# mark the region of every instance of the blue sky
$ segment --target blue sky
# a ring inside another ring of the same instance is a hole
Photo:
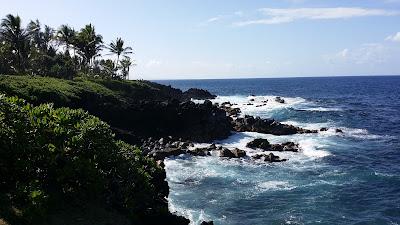
[[[133,68],[130,78],[153,79],[229,78],[272,77],[358,75],[400,75],[400,0],[334,0],[282,0],[276,1],[190,0],[180,1],[170,0],[116,1],[72,0],[66,1],[56,0],[38,0],[34,1],[18,0],[0,0],[0,16],[4,17],[8,13],[17,14],[21,16],[25,24],[31,19],[38,19],[43,23],[57,28],[60,24],[68,24],[78,29],[88,23],[93,23],[108,43],[117,37],[122,37],[134,49],[137,66]]]

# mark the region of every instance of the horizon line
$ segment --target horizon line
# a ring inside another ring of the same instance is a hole
[[[348,77],[393,77],[400,76],[400,74],[386,75],[388,74],[384,75],[344,75],[318,76],[292,76],[272,77],[245,77],[225,78],[187,78],[185,79],[181,78],[161,79],[148,79],[150,81],[159,81],[178,80],[236,80],[255,79],[281,79],[300,78],[319,78]],[[145,80],[147,80],[146,79],[142,79]]]

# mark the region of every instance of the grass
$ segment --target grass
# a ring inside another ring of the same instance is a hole
[[[31,103],[36,104],[51,102],[58,106],[65,106],[85,108],[80,106],[89,100],[95,99],[107,102],[122,104],[143,100],[165,100],[172,97],[178,97],[182,94],[180,90],[147,81],[125,81],[113,80],[93,79],[79,78],[72,80],[67,80],[48,77],[30,76],[16,76],[0,75],[0,91],[9,96],[17,96],[26,100]]]

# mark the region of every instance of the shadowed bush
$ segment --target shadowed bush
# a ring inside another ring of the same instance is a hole
[[[140,150],[120,141],[116,141],[109,127],[106,123],[82,110],[76,110],[65,108],[54,109],[51,104],[44,104],[37,106],[33,106],[15,97],[10,98],[0,94],[0,218],[4,218],[11,224],[48,224],[47,218],[63,205],[75,204],[78,208],[81,203],[92,202],[101,207],[109,207],[122,215],[126,215],[134,223],[151,224],[149,217],[173,219],[169,212],[164,197],[168,196],[168,186],[165,180],[165,171],[152,160],[140,155]],[[73,96],[72,91],[69,96]]]

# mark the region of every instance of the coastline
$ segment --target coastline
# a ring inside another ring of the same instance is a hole
[[[212,144],[208,146],[202,147],[195,143],[208,143],[227,138],[234,132],[244,132],[249,131],[277,135],[284,135],[300,133],[317,133],[317,130],[309,130],[280,123],[274,120],[267,120],[242,114],[239,109],[229,102],[217,103],[213,104],[209,99],[217,97],[205,90],[197,89],[190,89],[186,92],[151,82],[135,83],[130,91],[139,89],[142,93],[135,91],[133,95],[121,93],[118,85],[126,86],[131,84],[119,81],[112,85],[94,80],[77,80],[86,86],[85,82],[93,82],[98,85],[97,90],[103,88],[102,92],[90,92],[90,89],[84,88],[80,96],[78,91],[73,92],[66,87],[63,95],[72,97],[59,97],[52,95],[43,95],[37,92],[36,86],[41,87],[47,82],[49,78],[9,77],[2,77],[3,81],[0,80],[0,89],[8,95],[26,98],[33,104],[52,102],[58,107],[82,108],[110,123],[111,127],[117,138],[141,147],[143,155],[158,160],[158,164],[164,167],[163,160],[168,157],[186,154],[194,156],[216,156],[224,158],[241,158],[269,163],[287,161],[271,153],[287,151],[294,152],[300,151],[298,144],[292,142],[270,145],[266,139],[250,147],[256,149],[261,148],[265,151],[272,152],[268,154],[258,154],[249,156],[241,149]],[[55,85],[53,94],[60,91],[59,86],[70,85],[67,81],[51,78],[52,82],[61,82]],[[272,100],[279,104],[285,104],[285,99],[278,97]],[[129,107],[120,106],[122,99],[130,105]],[[107,105],[106,110],[98,111],[100,105]],[[254,105],[254,99],[249,99],[248,105]],[[24,86],[30,80],[32,87]],[[195,103],[190,99],[195,99],[203,101]],[[116,120],[112,115],[121,115]],[[101,98],[96,97],[96,93],[101,94]],[[135,120],[126,119],[133,116]],[[150,86],[143,88],[142,84]],[[22,78],[22,82],[15,82]],[[12,87],[8,84],[17,85]],[[85,99],[90,95],[90,99]]]

